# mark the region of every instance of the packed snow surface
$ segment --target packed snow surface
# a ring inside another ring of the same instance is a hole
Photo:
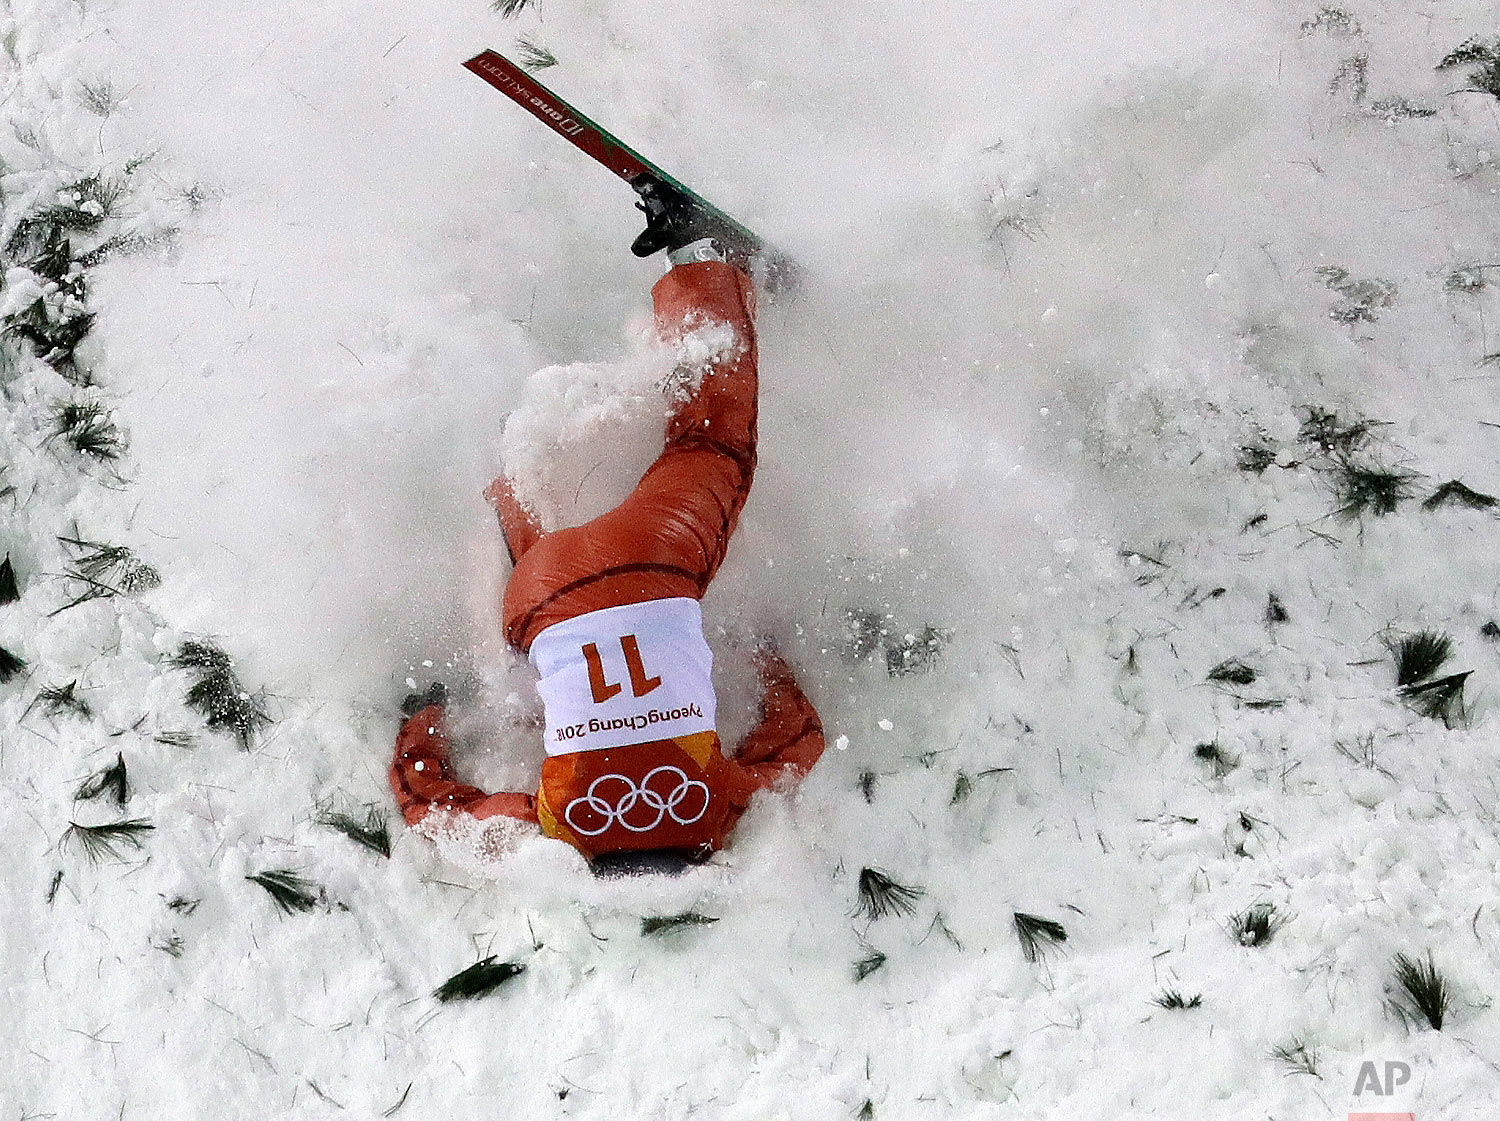
[[[538,0],[507,19],[480,0],[446,4],[5,0],[0,25],[4,261],[0,532],[22,594],[0,609],[0,646],[27,664],[0,686],[0,808],[9,827],[0,891],[0,1118],[718,1118],[1311,1118],[1413,1110],[1422,1119],[1487,1117],[1500,1084],[1500,781],[1500,522],[1478,496],[1499,493],[1500,104],[1449,51],[1500,40],[1495,8],[1478,0],[1060,3]],[[761,472],[727,564],[705,603],[730,740],[754,710],[745,647],[769,633],[798,668],[829,730],[829,751],[797,792],[762,797],[724,853],[680,879],[595,880],[575,851],[518,827],[453,821],[410,832],[394,813],[384,779],[401,693],[440,678],[455,687],[461,773],[494,789],[533,784],[542,757],[528,667],[500,641],[494,610],[508,563],[482,489],[506,464],[550,525],[580,522],[626,493],[659,444],[673,371],[650,341],[648,289],[663,267],[625,252],[639,224],[627,189],[458,65],[486,46],[514,54],[521,39],[556,56],[541,79],[798,260],[801,286],[762,308]],[[232,659],[231,700],[272,718],[238,738],[190,705],[183,642],[211,641]],[[1422,630],[1451,639],[1432,680],[1469,671],[1458,696],[1397,690],[1396,647]],[[1452,989],[1441,1032],[1412,1010],[1392,963],[1431,956]],[[130,445],[113,459],[62,431],[64,403],[101,408]],[[488,996],[443,1003],[433,990],[486,957],[526,967]],[[74,266],[49,277],[24,223],[68,209]],[[321,822],[373,806],[391,825],[388,860]],[[89,327],[71,362],[15,325],[42,313]],[[883,916],[860,906],[865,868],[912,889]],[[306,909],[283,908],[253,876],[282,870],[306,882]],[[128,547],[132,560],[89,570],[82,541]],[[1026,951],[1017,912],[1064,930]],[[119,758],[130,787],[78,797]],[[103,850],[87,826],[143,822]],[[707,917],[647,934],[644,918]]]

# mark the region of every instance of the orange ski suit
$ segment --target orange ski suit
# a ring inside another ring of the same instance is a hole
[[[747,275],[724,262],[708,261],[675,266],[652,290],[657,329],[666,343],[707,324],[728,324],[737,342],[708,364],[699,387],[675,408],[667,427],[664,450],[620,506],[581,526],[545,533],[502,476],[489,489],[514,566],[502,600],[505,637],[524,654],[546,627],[603,609],[677,597],[702,598],[722,561],[750,488],[756,463],[757,371],[753,289]],[[755,792],[805,775],[825,748],[821,721],[783,659],[763,650],[754,656],[764,689],[761,720],[733,757],[725,757],[715,731],[606,749],[547,755],[537,796],[509,792],[491,794],[452,779],[442,707],[431,704],[406,721],[399,735],[389,777],[406,821],[414,825],[434,809],[464,811],[480,819],[501,815],[538,823],[544,833],[571,843],[590,857],[616,852],[664,849],[699,854],[720,848]]]

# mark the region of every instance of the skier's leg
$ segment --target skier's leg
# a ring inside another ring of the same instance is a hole
[[[523,556],[543,534],[540,524],[533,512],[522,504],[516,496],[512,484],[506,476],[502,475],[493,481],[485,492],[485,496],[497,511],[502,531],[513,565],[519,562]]]
[[[691,333],[717,325],[731,329],[733,338],[709,363],[697,388],[675,409],[666,431],[665,451],[707,447],[727,455],[741,464],[745,477],[739,503],[747,495],[755,464],[757,408],[757,349],[754,325],[755,293],[748,275],[722,262],[707,261],[678,266],[667,273],[652,290],[657,331],[666,342],[679,343]]]
[[[672,543],[675,562],[694,572],[702,595],[722,562],[752,484],[757,460],[758,381],[753,288],[748,275],[720,261],[680,265],[666,274],[652,290],[657,328],[664,341],[679,343],[692,332],[704,331],[714,350],[701,371],[698,385],[675,407],[666,429],[664,450],[616,512],[619,518],[653,525],[660,540]],[[713,328],[728,329],[728,338],[715,338]]]
[[[545,534],[514,571],[505,591],[504,618],[507,637],[522,650],[548,625],[603,608],[674,596],[701,598],[722,561],[752,482],[756,462],[757,358],[753,318],[754,296],[748,276],[725,263],[709,261],[675,267],[653,290],[658,329],[667,341],[678,341],[699,328],[724,327],[730,333],[708,357],[699,384],[675,408],[667,428],[665,448],[629,497],[613,510],[584,525]]]
[[[824,751],[824,733],[818,714],[799,686],[789,665],[775,652],[763,651],[756,655],[755,661],[764,687],[761,721],[744,741],[734,761],[746,779],[747,793],[775,785],[785,778],[800,778],[810,770]]]
[[[493,794],[453,780],[449,765],[449,745],[444,724],[444,709],[435,703],[424,708],[407,719],[399,734],[389,776],[400,810],[408,824],[415,825],[434,809],[467,812],[480,819],[501,815],[535,823],[537,819],[534,797],[508,792]]]

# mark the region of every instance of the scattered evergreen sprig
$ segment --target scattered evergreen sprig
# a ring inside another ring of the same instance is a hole
[[[1195,746],[1193,755],[1196,759],[1209,765],[1217,779],[1224,777],[1238,766],[1238,761],[1231,756],[1215,741],[1206,741]]]
[[[1393,283],[1379,278],[1355,279],[1341,266],[1327,265],[1318,267],[1315,271],[1329,289],[1343,297],[1329,312],[1330,318],[1347,325],[1363,322],[1375,322],[1378,318],[1377,311],[1393,305],[1398,290]],[[1362,101],[1365,76],[1364,59],[1346,59],[1347,79],[1356,89],[1355,101]]]
[[[441,1003],[462,999],[474,999],[488,995],[504,984],[525,971],[525,964],[498,960],[492,955],[452,976],[436,989],[433,994]]]
[[[551,50],[529,39],[521,38],[516,41],[516,48],[519,64],[529,72],[535,72],[558,65],[558,60]]]
[[[1304,21],[1300,28],[1300,34],[1305,37],[1320,31],[1334,37],[1350,37],[1362,34],[1362,29],[1357,19],[1347,11],[1328,6],[1319,9],[1312,18]]]
[[[915,913],[915,901],[925,894],[924,888],[900,884],[881,870],[865,867],[860,871],[858,885],[859,898],[855,913],[873,922],[890,914],[909,916]]]
[[[1471,295],[1479,294],[1489,285],[1484,273],[1485,266],[1471,264],[1455,266],[1444,280],[1444,289],[1450,292]]]
[[[229,730],[235,735],[241,747],[248,750],[259,730],[269,725],[272,721],[264,693],[250,693],[239,681],[228,655],[218,647],[205,641],[191,640],[182,644],[170,664],[196,677],[185,698],[187,704],[201,714],[210,728]]]
[[[1402,698],[1419,714],[1427,718],[1441,720],[1447,728],[1462,726],[1468,717],[1468,711],[1465,701],[1465,684],[1472,671],[1463,671],[1428,682],[1406,687],[1401,690]]]
[[[308,912],[316,908],[324,898],[323,889],[292,870],[277,869],[246,876],[246,879],[259,885],[266,891],[279,911],[286,915],[298,912]]]
[[[14,251],[11,255],[13,261],[32,272],[38,279],[66,289],[81,299],[86,288],[80,286],[80,271],[75,264],[69,232],[66,226],[47,223],[34,216],[22,220],[18,225],[10,243]]]
[[[183,643],[170,661],[174,667],[206,674],[231,670],[232,662],[228,654],[218,647],[208,642],[197,640],[190,640]]]
[[[1250,685],[1259,677],[1256,670],[1238,658],[1229,658],[1215,665],[1206,676],[1207,681],[1239,685]]]
[[[1490,61],[1481,66],[1478,70],[1471,72],[1470,80],[1474,88],[1500,100],[1500,53]]]
[[[66,838],[75,841],[91,863],[98,863],[107,858],[122,859],[126,849],[140,850],[143,846],[145,835],[154,829],[154,825],[147,819],[136,818],[90,826],[71,821],[66,832]]]
[[[108,118],[120,103],[120,96],[111,83],[106,78],[94,82],[80,81],[78,88],[78,98],[83,107],[93,114],[102,118]]]
[[[884,953],[872,949],[870,953],[854,962],[853,969],[853,975],[856,983],[861,982],[869,976],[883,967],[887,961],[887,957]]]
[[[87,281],[84,271],[74,260],[70,241],[64,227],[26,219],[17,227],[16,234],[24,243],[29,255],[19,261],[43,283],[34,299],[4,316],[4,334],[30,343],[38,356],[65,377],[80,385],[90,380],[77,366],[75,351],[92,329],[94,318],[87,310]]]
[[[88,384],[89,378],[78,369],[75,351],[92,330],[96,318],[86,308],[87,284],[83,272],[67,259],[66,266],[70,271],[57,280],[48,280],[48,285],[32,302],[5,315],[3,334],[30,343],[39,358],[76,384]],[[44,256],[33,263],[37,270],[46,270],[54,266]],[[61,244],[61,256],[66,260],[70,251],[65,239]]]
[[[1239,446],[1236,463],[1239,470],[1257,475],[1262,474],[1271,466],[1276,463],[1277,453],[1275,447],[1264,441],[1243,444]]]
[[[25,259],[35,254],[37,250],[55,231],[92,232],[114,215],[127,190],[124,180],[97,173],[80,179],[60,190],[56,202],[29,215],[20,221],[7,244],[7,254],[13,258]]]
[[[1318,1067],[1319,1057],[1317,1050],[1309,1047],[1301,1038],[1293,1038],[1287,1042],[1273,1048],[1271,1052],[1272,1058],[1290,1067],[1290,1073],[1303,1074],[1321,1078]]]
[[[1241,707],[1254,711],[1262,711],[1278,709],[1283,707],[1286,699],[1278,698],[1264,698],[1248,699],[1236,698]]]
[[[119,589],[74,573],[67,573],[64,577],[78,581],[83,585],[83,589],[62,605],[48,613],[49,617],[55,616],[86,603],[99,599],[112,597],[119,594]]]
[[[1461,65],[1477,65],[1477,69],[1470,71],[1468,75],[1472,89],[1500,98],[1500,39],[1490,44],[1475,36],[1466,41],[1443,58],[1437,66],[1439,70]]]
[[[663,916],[646,916],[641,919],[641,934],[645,936],[661,935],[692,926],[710,925],[720,920],[716,917],[707,915],[694,911],[687,911],[681,913]]]
[[[51,438],[61,438],[78,454],[99,462],[113,462],[119,460],[127,450],[127,440],[114,421],[108,409],[100,402],[88,400],[75,400],[58,403],[53,412]]]
[[[1196,609],[1207,603],[1220,598],[1227,594],[1227,588],[1223,586],[1216,586],[1205,588],[1195,585],[1181,600],[1180,606],[1190,609]]]
[[[535,0],[491,0],[491,8],[503,18],[513,17],[535,2]]]
[[[1497,505],[1500,500],[1494,496],[1473,490],[1459,480],[1455,479],[1444,483],[1437,488],[1434,493],[1422,502],[1422,509],[1430,511],[1449,504],[1480,510],[1489,509]]]
[[[1437,631],[1425,630],[1403,636],[1390,644],[1396,663],[1398,687],[1409,687],[1430,679],[1448,660],[1452,652],[1452,638]]]
[[[161,585],[161,577],[155,568],[141,560],[128,548],[99,542],[88,541],[75,537],[59,537],[60,541],[76,552],[72,567],[62,575],[83,587],[67,602],[49,614],[56,615],[93,600],[121,595],[132,595],[155,589]]]
[[[143,252],[168,246],[179,236],[180,231],[174,227],[168,227],[150,232],[127,232],[110,236],[92,249],[77,255],[76,264],[84,268],[91,268],[114,256]]]
[[[1435,965],[1431,950],[1424,959],[1414,958],[1399,952],[1393,960],[1394,981],[1398,989],[1398,995],[1394,1003],[1397,1012],[1408,1022],[1424,1022],[1435,1030],[1441,1030],[1454,999],[1451,983]]]
[[[128,801],[131,794],[126,765],[122,753],[117,753],[117,759],[113,764],[89,777],[79,787],[75,795],[75,800],[91,800],[107,793],[111,795],[116,804],[122,808]]]
[[[1437,110],[1431,106],[1415,102],[1402,95],[1388,95],[1371,102],[1369,110],[1372,114],[1392,123],[1402,120],[1424,119],[1436,116]]]
[[[1232,937],[1241,945],[1249,947],[1260,947],[1270,942],[1286,921],[1286,916],[1282,914],[1274,903],[1258,902],[1229,918],[1229,930]]]
[[[93,711],[87,701],[77,695],[77,680],[62,686],[47,686],[40,690],[27,710],[40,704],[48,716],[56,717],[66,713],[71,713],[85,719],[92,717]]]
[[[1464,692],[1466,681],[1472,671],[1466,671],[1437,678],[1433,677],[1452,655],[1452,641],[1449,636],[1433,631],[1420,631],[1389,643],[1396,661],[1397,685],[1402,699],[1423,717],[1441,720],[1449,728],[1459,726],[1467,717]]]
[[[135,594],[155,589],[161,585],[161,576],[154,567],[143,561],[128,547],[88,540],[75,536],[64,536],[57,539],[75,552],[69,576],[111,584],[117,590],[126,594]]]
[[[1289,621],[1290,616],[1283,602],[1276,592],[1272,591],[1268,595],[1267,603],[1265,611],[1265,621],[1270,626],[1280,625]]]
[[[1178,988],[1165,988],[1152,999],[1152,1003],[1164,1009],[1171,1010],[1181,1010],[1194,1009],[1200,1007],[1202,1002],[1202,994],[1195,994],[1190,997],[1185,996]]]
[[[888,643],[885,650],[887,672],[892,678],[928,672],[935,668],[943,649],[951,639],[951,632],[928,624],[919,633],[903,635],[899,641]]]
[[[1500,56],[1500,39],[1493,45],[1476,36],[1464,41],[1460,46],[1451,51],[1437,64],[1436,69],[1445,69],[1460,65],[1489,62]]]
[[[1038,963],[1049,949],[1066,941],[1068,936],[1065,927],[1058,921],[1033,914],[1018,911],[1013,913],[1013,922],[1025,959],[1032,964]]]
[[[0,564],[0,605],[10,604],[19,600],[21,594],[10,555],[7,553],[4,559]]]
[[[25,660],[4,647],[0,647],[0,684],[7,683],[28,668]]]
[[[1414,481],[1421,477],[1416,473],[1374,464],[1362,464],[1344,458],[1332,468],[1336,504],[1335,514],[1346,520],[1356,519],[1367,514],[1378,517],[1395,513],[1401,502],[1412,496]]]
[[[891,630],[892,615],[884,609],[864,607],[845,608],[843,617],[844,639],[842,656],[852,663],[867,661],[878,651],[883,651],[887,673],[894,678],[928,672],[935,668],[943,649],[951,639],[952,632],[928,623],[918,632],[894,635]]]
[[[1299,430],[1299,439],[1307,443],[1313,443],[1323,454],[1345,456],[1355,451],[1367,441],[1373,429],[1373,423],[1364,419],[1347,422],[1335,412],[1316,406],[1309,406],[1304,420]]]
[[[153,741],[166,746],[182,748],[189,748],[196,745],[197,739],[192,732],[180,730],[169,730],[156,733],[152,737]]]
[[[40,243],[34,256],[24,262],[25,267],[38,276],[55,284],[81,301],[86,293],[86,285],[81,276],[73,256],[70,239],[61,227],[53,227],[47,232],[45,240]]]
[[[4,333],[24,340],[32,344],[39,358],[79,386],[90,384],[90,379],[77,368],[76,350],[93,329],[95,315],[65,304],[57,311],[44,299],[39,299],[25,309],[7,317]]]
[[[377,805],[368,805],[363,819],[348,813],[332,811],[321,813],[316,820],[318,824],[334,829],[358,844],[388,859],[391,854],[391,844],[387,819],[384,811]]]

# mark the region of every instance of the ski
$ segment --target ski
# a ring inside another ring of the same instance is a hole
[[[640,198],[639,207],[647,214],[648,228],[631,248],[639,256],[648,256],[664,246],[660,233],[663,222],[688,221],[695,233],[718,239],[732,255],[761,262],[772,275],[789,272],[788,263],[776,254],[752,231],[651,162],[534,79],[528,72],[498,53],[488,49],[462,64],[632,187]]]

